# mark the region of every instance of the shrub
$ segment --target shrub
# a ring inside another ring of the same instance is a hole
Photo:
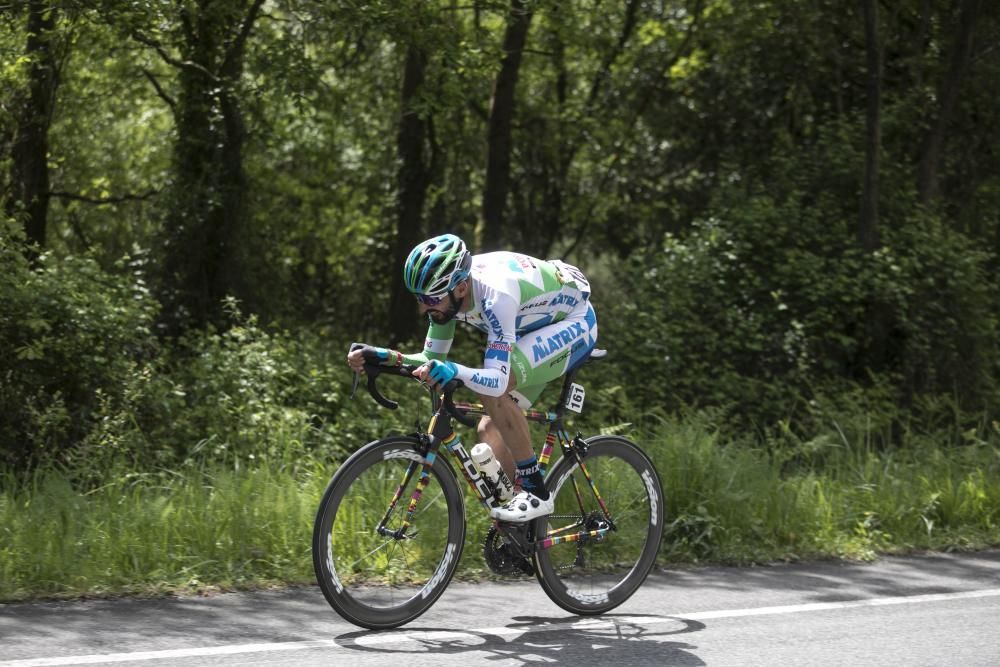
[[[17,466],[44,459],[63,459],[94,425],[104,404],[115,401],[143,361],[158,349],[151,327],[158,307],[147,291],[138,266],[122,261],[116,274],[106,273],[89,258],[66,257],[57,261],[43,253],[36,266],[29,265],[22,254],[22,240],[16,228],[9,220],[0,231],[0,350],[0,415],[0,462]]]
[[[854,244],[850,223],[794,195],[779,203],[764,195],[730,203],[727,213],[698,222],[686,238],[667,235],[661,246],[630,261],[620,276],[616,292],[635,296],[610,305],[610,316],[602,318],[602,329],[616,341],[624,377],[646,378],[628,388],[641,409],[676,409],[684,405],[723,406],[741,426],[770,427],[809,412],[810,401],[818,395],[889,383],[895,393],[890,403],[910,407],[919,395],[954,394],[961,409],[982,409],[996,394],[998,325],[995,313],[996,280],[988,269],[990,256],[931,217],[914,215],[897,229],[884,229],[882,249],[867,256]]]

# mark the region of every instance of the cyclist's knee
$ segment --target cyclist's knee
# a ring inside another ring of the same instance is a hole
[[[480,419],[477,426],[477,433],[481,441],[485,440],[488,434],[495,430],[495,427],[491,419],[488,415],[484,415]]]

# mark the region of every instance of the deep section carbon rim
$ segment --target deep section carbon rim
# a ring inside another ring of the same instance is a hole
[[[554,514],[534,521],[534,537],[543,543],[535,558],[537,576],[546,594],[561,607],[576,614],[596,614],[609,611],[629,598],[641,584],[654,564],[663,532],[664,504],[660,480],[650,459],[635,445],[622,437],[599,436],[589,439],[583,468],[564,456],[546,478],[547,488],[556,495]],[[608,512],[607,516],[592,488],[592,481]]]
[[[464,541],[464,506],[455,478],[445,462],[437,458],[427,471],[414,438],[402,437],[370,443],[350,458],[333,477],[323,497],[314,527],[313,558],[318,581],[329,603],[351,623],[375,629],[395,627],[411,620],[428,609],[448,584],[458,564]],[[424,485],[409,527],[403,526],[414,490],[426,474]],[[379,527],[398,491],[400,495],[381,532]]]

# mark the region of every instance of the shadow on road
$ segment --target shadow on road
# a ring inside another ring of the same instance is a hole
[[[334,639],[343,648],[386,655],[414,653],[455,655],[468,654],[470,659],[518,661],[522,664],[644,664],[697,666],[706,664],[692,652],[698,647],[673,638],[701,630],[706,626],[696,621],[662,616],[606,615],[598,618],[582,619],[576,616],[559,619],[522,616],[493,632],[472,630],[456,631],[439,628],[411,628],[389,631],[362,631],[343,634]]]

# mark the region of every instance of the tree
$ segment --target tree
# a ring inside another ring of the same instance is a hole
[[[397,136],[397,149],[399,157],[397,208],[397,223],[392,262],[392,267],[402,267],[409,252],[421,239],[423,232],[423,212],[429,181],[429,172],[424,156],[428,122],[422,115],[416,104],[425,76],[427,56],[418,45],[411,43],[407,48],[401,94],[401,112]],[[415,332],[416,320],[413,316],[413,300],[395,271],[396,279],[391,281],[391,291],[389,321],[391,343],[397,344],[407,341]]]
[[[864,28],[867,59],[866,151],[859,237],[862,249],[869,253],[877,248],[879,241],[878,218],[878,187],[879,153],[881,149],[881,122],[880,118],[881,104],[881,56],[878,38],[878,17],[876,0],[863,0]]]
[[[154,49],[176,72],[179,92],[175,101],[164,93],[163,98],[173,106],[177,132],[174,154],[174,180],[164,230],[162,273],[162,297],[165,303],[164,315],[170,329],[176,331],[217,321],[222,317],[222,299],[229,294],[240,295],[242,288],[238,239],[246,222],[246,181],[243,152],[246,135],[241,98],[245,50],[264,0],[226,0],[214,3],[178,5],[168,44],[136,28],[132,33],[136,40]]]
[[[548,257],[554,244],[568,231],[574,231],[572,205],[574,185],[571,175],[577,156],[618,113],[614,103],[622,91],[617,88],[615,68],[628,51],[638,26],[648,18],[641,13],[642,0],[630,0],[623,8],[613,6],[600,13],[574,14],[566,3],[553,3],[540,12],[536,52],[549,55],[547,69],[534,68],[521,87],[523,103],[520,110],[522,129],[517,138],[519,160],[512,179],[513,204],[508,226],[519,231],[518,242],[526,251]]]
[[[15,102],[16,128],[11,148],[10,193],[6,202],[6,213],[11,216],[22,216],[27,240],[38,248],[46,247],[48,209],[49,205],[48,135],[56,100],[56,92],[59,82],[59,59],[56,52],[58,8],[43,0],[28,0],[25,57],[28,64],[27,88]]]
[[[918,190],[921,202],[927,204],[939,195],[939,170],[947,134],[959,97],[960,88],[970,66],[975,30],[983,0],[961,0],[956,34],[952,45],[948,68],[941,85],[940,100],[933,122],[922,143],[918,168]]]
[[[503,41],[503,58],[495,80],[488,121],[487,159],[482,209],[483,221],[483,250],[495,250],[500,248],[507,235],[504,227],[507,202],[510,185],[510,171],[512,147],[512,129],[516,97],[516,88],[521,66],[523,52],[533,13],[522,0],[511,0],[509,15]]]

